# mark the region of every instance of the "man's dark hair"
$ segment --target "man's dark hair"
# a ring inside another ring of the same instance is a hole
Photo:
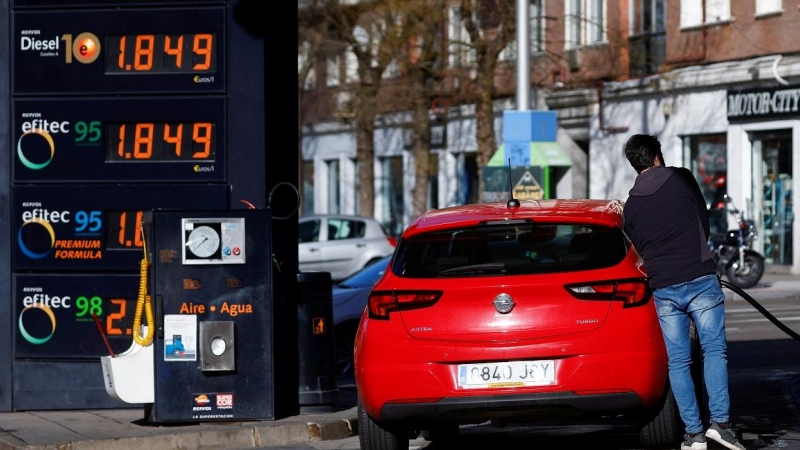
[[[660,156],[663,162],[663,155],[661,155],[661,144],[655,136],[636,134],[629,138],[624,147],[624,154],[634,169],[639,173],[646,169],[654,166],[654,160],[656,156]]]

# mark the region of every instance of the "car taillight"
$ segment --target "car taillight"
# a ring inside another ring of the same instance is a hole
[[[394,237],[388,236],[387,235],[387,239],[390,244],[394,247],[398,246],[397,245],[397,241]]]
[[[614,300],[623,302],[623,307],[629,307],[642,305],[647,303],[651,297],[651,292],[648,287],[646,279],[629,279],[627,280],[601,281],[582,284],[572,284],[565,287],[574,297],[583,300]]]
[[[425,308],[434,305],[442,295],[442,291],[375,291],[370,294],[368,301],[369,318],[374,319],[388,320],[390,312]]]

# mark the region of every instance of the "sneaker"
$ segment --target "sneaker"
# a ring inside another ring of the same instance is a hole
[[[681,446],[681,450],[707,450],[706,436],[701,432],[700,433],[690,434],[685,434],[685,439]]]
[[[730,449],[735,450],[747,450],[738,441],[734,432],[730,428],[729,424],[723,429],[716,422],[711,422],[710,426],[706,432],[705,436]]]

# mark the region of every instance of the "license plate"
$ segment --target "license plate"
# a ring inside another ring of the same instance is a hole
[[[458,366],[458,386],[462,388],[502,388],[546,385],[555,383],[555,369],[553,360],[538,360],[534,361],[516,361],[473,364],[463,364]]]

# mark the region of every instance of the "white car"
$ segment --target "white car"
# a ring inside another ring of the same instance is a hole
[[[387,233],[385,228],[373,218],[348,215],[306,215],[299,219],[298,248],[299,268],[300,272],[317,271],[329,272],[333,281],[343,280],[363,268],[394,252],[397,241]]]

